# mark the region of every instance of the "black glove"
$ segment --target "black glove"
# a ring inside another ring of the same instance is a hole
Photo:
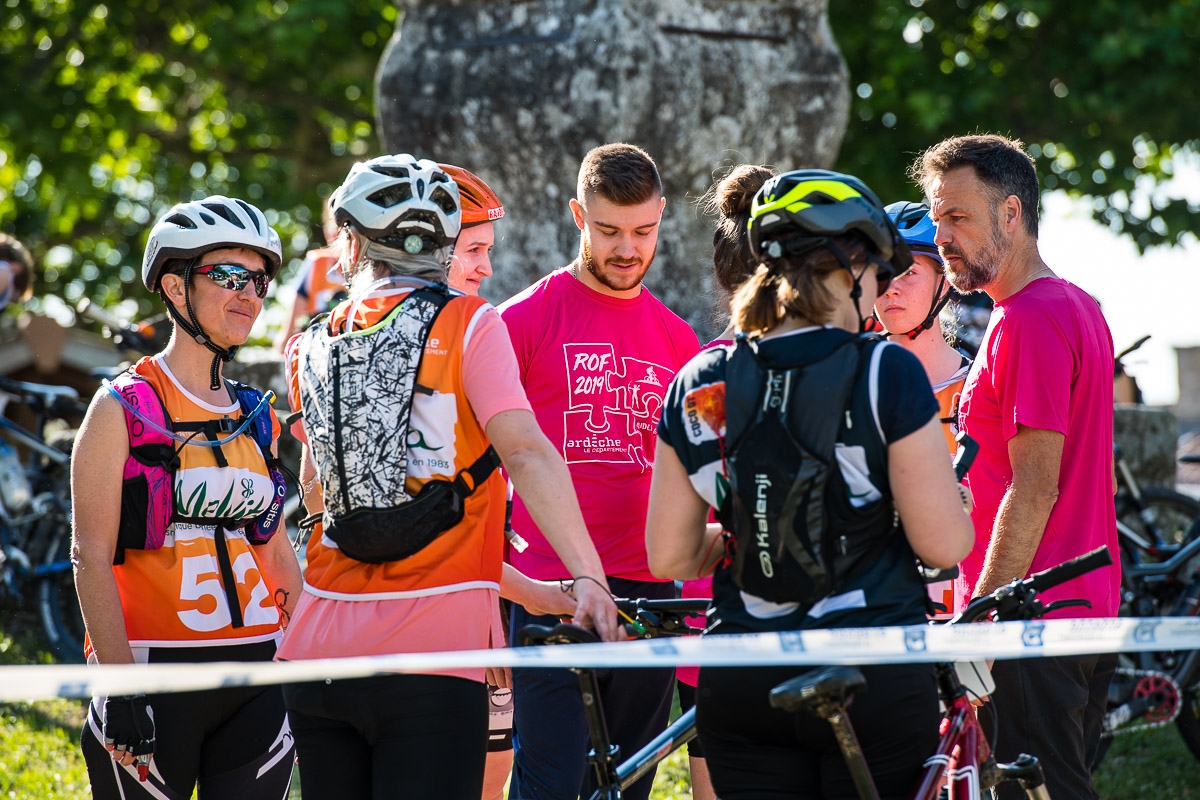
[[[106,699],[103,732],[105,743],[113,745],[116,750],[124,750],[135,756],[148,756],[154,752],[155,738],[155,730],[152,711],[144,694],[131,696],[110,696]]]

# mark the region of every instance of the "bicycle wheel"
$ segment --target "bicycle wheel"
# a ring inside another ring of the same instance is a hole
[[[38,596],[39,613],[47,640],[59,661],[69,663],[82,663],[84,659],[83,647],[85,630],[74,582],[70,559],[70,529],[65,527],[58,531],[48,551],[43,567],[44,573],[40,581]]]
[[[1200,760],[1200,687],[1194,684],[1189,688],[1182,689],[1182,702],[1179,715],[1175,720],[1178,732],[1195,759]]]
[[[1175,721],[1180,735],[1195,759],[1200,760],[1200,657],[1193,653],[1191,658],[1185,660],[1178,673],[1174,676],[1180,687],[1181,693],[1181,709]],[[1196,616],[1200,611],[1200,576],[1194,576],[1176,607],[1175,613],[1181,616]]]
[[[1191,524],[1200,514],[1200,501],[1187,495],[1170,489],[1158,487],[1144,487],[1142,492],[1146,508],[1143,512],[1134,505],[1131,497],[1124,493],[1118,496],[1116,511],[1119,521],[1152,544],[1173,545],[1182,543],[1188,536],[1200,533],[1200,527],[1194,532],[1189,531]]]

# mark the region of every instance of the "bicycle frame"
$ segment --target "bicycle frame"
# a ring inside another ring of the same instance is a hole
[[[620,800],[622,793],[653,770],[670,753],[696,738],[695,709],[689,709],[631,757],[621,762],[620,747],[611,742],[603,712],[595,669],[572,668],[578,677],[592,748],[586,757],[596,776],[598,787],[589,800]],[[700,615],[710,601],[706,599],[651,600],[643,599],[615,599],[619,612],[626,618],[625,629],[630,638],[647,638],[695,634],[700,632],[687,624],[687,617]],[[522,629],[517,635],[522,644],[556,644],[597,641],[591,633],[571,625],[561,624],[553,629],[530,625]]]
[[[973,800],[981,796],[982,786],[995,784],[992,774],[996,768],[990,747],[982,731],[974,708],[958,681],[953,664],[937,664],[939,686],[946,697],[946,711],[939,725],[939,740],[937,749],[925,762],[916,787],[911,796],[915,800],[936,800],[943,785],[948,787],[948,800],[967,798]],[[991,779],[989,783],[984,782],[985,777]]]

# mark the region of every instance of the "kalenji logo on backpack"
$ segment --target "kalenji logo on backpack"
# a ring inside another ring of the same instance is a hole
[[[893,531],[891,502],[878,502],[860,507],[852,502],[836,456],[840,434],[849,417],[855,389],[878,339],[851,337],[815,363],[781,366],[766,363],[754,341],[740,336],[727,358],[725,375],[726,461],[731,490],[718,515],[725,528],[734,534],[733,581],[745,592],[771,602],[811,604],[831,593],[853,570],[854,566]],[[885,460],[886,449],[876,434],[869,460]]]
[[[130,453],[123,470],[121,514],[114,565],[124,563],[124,549],[154,550],[163,547],[170,524],[175,521],[174,486],[175,473],[179,469],[178,444],[163,431],[174,431],[202,426],[207,423],[180,423],[172,422],[153,386],[139,374],[126,372],[111,383],[111,390],[118,392],[124,408],[129,439]],[[263,455],[273,486],[273,498],[262,514],[245,526],[246,539],[253,544],[264,544],[277,532],[282,523],[286,484],[278,459],[271,455],[272,427],[270,415],[259,412],[251,422],[245,433],[253,438]],[[251,387],[234,381],[228,381],[234,391],[243,415],[249,415],[259,407],[264,394]],[[217,448],[219,466],[223,460]]]

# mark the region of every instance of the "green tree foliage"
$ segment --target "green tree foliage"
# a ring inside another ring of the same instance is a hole
[[[56,293],[70,303],[86,295],[106,305],[126,297],[141,297],[143,313],[151,308],[138,272],[148,226],[171,204],[211,194],[233,194],[261,205],[283,237],[286,255],[298,256],[317,233],[312,221],[324,194],[339,182],[354,159],[375,153],[372,75],[396,22],[398,10],[385,0],[239,0],[235,2],[148,0],[0,0],[0,81],[6,100],[0,107],[0,224],[45,258],[37,294]]]
[[[1179,158],[1194,157],[1200,149],[1195,113],[1200,101],[1195,74],[1200,62],[1200,2],[1196,0],[1088,0],[1013,0],[1009,3],[968,0],[830,0],[831,23],[850,70],[856,97],[837,167],[860,176],[885,199],[916,199],[917,192],[903,174],[918,153],[947,136],[984,131],[1021,137],[1035,156],[1043,188],[1093,197],[1095,219],[1116,232],[1130,235],[1142,250],[1200,230],[1196,208],[1151,189],[1172,176]]]
[[[352,160],[375,154],[373,74],[399,14],[390,0],[66,0],[0,0],[0,228],[25,240],[45,266],[35,288],[72,302],[87,295],[106,305],[133,296],[152,308],[137,276],[145,235],[151,221],[173,202],[218,192],[246,197],[263,207],[284,238],[288,257],[296,258],[309,246],[322,196],[341,179]],[[857,96],[838,167],[863,176],[886,200],[916,196],[903,171],[917,153],[945,136],[979,130],[1021,136],[1036,156],[1045,187],[1095,197],[1098,220],[1133,237],[1141,248],[1174,241],[1199,225],[1184,201],[1146,200],[1148,186],[1170,177],[1180,156],[1200,149],[1191,115],[1199,104],[1193,73],[1200,62],[1200,0],[1058,2],[1054,0],[1014,0],[1013,4],[972,0],[830,0],[831,22],[850,69]]]

